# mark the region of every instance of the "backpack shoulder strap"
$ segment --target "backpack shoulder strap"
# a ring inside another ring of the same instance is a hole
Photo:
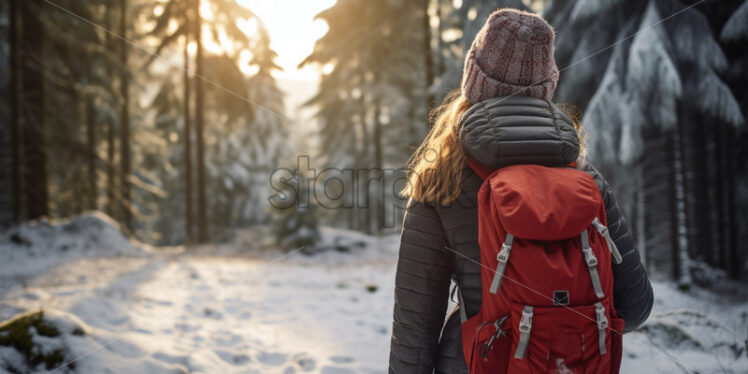
[[[466,156],[466,162],[469,167],[484,180],[487,179],[494,170],[480,163],[468,156]]]

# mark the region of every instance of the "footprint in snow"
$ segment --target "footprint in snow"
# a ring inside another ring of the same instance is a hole
[[[185,323],[177,323],[174,325],[175,329],[185,332],[193,332],[199,330],[200,326],[195,326]]]
[[[300,353],[293,356],[292,361],[295,361],[298,365],[303,371],[308,372],[314,370],[316,366],[316,362],[314,358],[305,353]]]
[[[157,360],[173,364],[179,364],[183,366],[188,366],[189,360],[189,356],[175,355],[169,354],[161,352],[157,352],[152,355],[153,358]]]
[[[166,300],[153,300],[154,303],[160,306],[172,306],[173,304],[173,302]]]
[[[332,361],[339,364],[346,363],[350,363],[354,361],[355,360],[351,357],[347,356],[333,356],[329,358]]]
[[[242,354],[235,354],[231,352],[226,351],[216,350],[215,353],[224,361],[230,364],[235,365],[243,365],[249,362],[250,360],[249,356]]]
[[[150,330],[142,328],[135,328],[130,331],[142,334],[151,335],[154,333]]]
[[[223,314],[219,311],[209,308],[205,308],[203,312],[204,316],[214,319],[219,320],[223,318]]]
[[[115,340],[106,342],[102,339],[95,339],[101,344],[109,351],[117,354],[123,357],[128,358],[138,358],[144,356],[146,353],[138,346],[134,344],[127,341],[121,340]]]
[[[257,359],[261,362],[265,364],[274,366],[281,365],[287,361],[287,355],[282,353],[265,352],[261,352],[257,354]]]
[[[236,298],[228,298],[223,300],[222,304],[224,309],[226,313],[233,315],[243,311],[251,306],[251,304],[245,300],[240,299]]]
[[[331,366],[326,366],[321,369],[321,374],[354,374],[354,371],[350,369],[346,368],[337,367]]]
[[[219,331],[212,334],[211,338],[217,346],[227,347],[232,346],[242,341],[242,337],[229,331]]]

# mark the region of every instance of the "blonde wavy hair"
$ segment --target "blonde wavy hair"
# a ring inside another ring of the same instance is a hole
[[[433,203],[444,206],[448,205],[460,195],[462,187],[462,172],[465,165],[465,153],[459,138],[458,124],[463,114],[471,107],[471,103],[463,96],[460,90],[455,90],[446,97],[440,106],[433,110],[430,115],[433,125],[423,142],[416,150],[409,160],[407,166],[407,184],[401,194],[413,201]],[[585,137],[580,121],[581,113],[573,107],[560,104],[559,108],[565,112],[573,121],[579,137],[580,151],[578,163],[584,160],[586,149],[584,142]]]

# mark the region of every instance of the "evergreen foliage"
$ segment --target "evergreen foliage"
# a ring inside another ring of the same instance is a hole
[[[272,226],[275,243],[282,248],[288,250],[300,250],[305,253],[311,254],[317,252],[320,239],[317,206],[309,197],[311,192],[308,184],[303,182],[305,177],[296,173],[294,176],[282,182],[284,187],[279,192],[273,206],[273,213]]]
[[[735,142],[732,133],[744,132],[745,108],[740,101],[741,84],[733,79],[729,69],[736,69],[725,51],[733,54],[726,42],[738,37],[743,30],[736,22],[718,14],[734,11],[733,17],[742,17],[742,24],[748,23],[748,14],[739,15],[746,2],[707,2],[702,5],[673,0],[611,1],[593,2],[581,1],[553,2],[545,13],[558,31],[557,56],[562,73],[556,100],[573,104],[584,109],[583,122],[590,136],[590,146],[592,159],[619,191],[618,196],[634,225],[640,246],[651,266],[667,268],[684,285],[690,282],[691,260],[695,259],[726,270],[737,279],[744,273],[748,251],[734,249],[741,241],[736,239],[740,232],[735,205],[741,198],[735,194],[737,165],[736,151],[743,149],[745,142]]]

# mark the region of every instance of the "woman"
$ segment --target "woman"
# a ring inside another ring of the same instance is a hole
[[[502,9],[493,13],[475,39],[466,59],[461,91],[450,96],[440,108],[433,128],[410,162],[409,194],[410,202],[404,219],[396,278],[394,318],[389,373],[468,373],[462,352],[459,313],[453,311],[445,321],[451,281],[455,282],[463,301],[466,317],[476,314],[481,304],[480,256],[478,242],[477,193],[483,180],[466,165],[466,156],[492,169],[515,164],[540,164],[550,166],[574,166],[592,175],[603,197],[610,233],[623,258],[623,263],[613,265],[614,281],[614,304],[619,316],[625,321],[624,333],[635,330],[647,319],[653,303],[653,292],[627,224],[610,187],[596,169],[586,162],[581,127],[551,103],[559,74],[554,58],[554,31],[548,23],[536,15],[509,9]]]

